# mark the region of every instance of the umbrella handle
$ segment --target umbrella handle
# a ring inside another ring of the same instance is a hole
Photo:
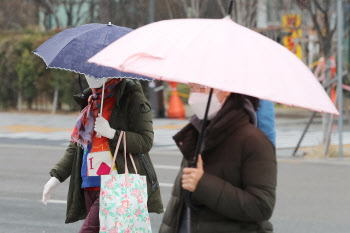
[[[100,112],[98,115],[98,117],[102,117],[102,113],[104,100],[104,95],[105,85],[105,81],[107,80],[103,80],[102,95],[101,103]],[[97,138],[101,138],[101,135],[97,133],[96,136]]]
[[[196,149],[195,150],[195,155],[193,161],[190,161],[189,166],[195,168],[197,164],[198,156],[200,154],[201,148],[207,125],[208,114],[212,97],[213,93],[213,88],[211,88],[210,91],[208,100],[207,104],[204,118],[202,124],[202,129],[197,141]],[[191,192],[190,192],[187,190],[185,190],[185,195],[184,197],[187,208],[191,209],[195,211],[199,211],[200,210],[202,206],[200,205],[194,205],[191,201]]]
[[[191,167],[195,168],[197,164],[198,156],[200,154],[204,136],[206,131],[208,119],[208,114],[212,97],[214,88],[211,88],[210,91],[208,100],[207,104],[204,118],[202,124],[201,132],[198,138],[193,161],[190,162],[189,167]]]
[[[104,98],[105,84],[106,80],[103,80],[102,94],[101,105],[99,116],[102,117],[102,113],[103,109]]]

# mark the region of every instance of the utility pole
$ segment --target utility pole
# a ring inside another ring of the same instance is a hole
[[[337,43],[337,72],[338,78],[337,91],[338,101],[339,111],[338,122],[339,144],[339,157],[343,157],[343,134],[342,136],[343,130],[343,118],[342,111],[343,113],[342,86],[342,58],[343,52],[342,54],[343,32],[343,27],[342,0],[338,0],[337,3],[337,34],[338,38]]]
[[[153,114],[157,117],[160,118],[164,118],[165,116],[164,95],[162,85],[163,87],[163,82],[161,81],[156,80],[152,82],[147,82],[148,84],[148,94],[151,105],[153,110]],[[149,0],[149,23],[153,23],[155,20],[155,0]]]
[[[155,21],[155,0],[149,0],[149,22],[151,23]]]
[[[164,118],[165,116],[164,95],[163,88],[162,90],[163,82],[164,81],[162,81],[157,80],[153,82],[155,83],[149,82],[149,95],[151,104],[153,109],[153,112],[157,118]],[[149,23],[153,23],[155,20],[155,0],[149,0]]]

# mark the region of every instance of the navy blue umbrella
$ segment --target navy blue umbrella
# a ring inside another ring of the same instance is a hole
[[[81,74],[93,76],[95,78],[129,78],[147,80],[153,80],[150,78],[135,74],[121,72],[115,69],[97,65],[92,63],[88,63],[87,60],[113,42],[133,30],[129,28],[116,26],[111,24],[102,24],[92,23],[73,28],[67,29],[55,35],[40,46],[33,52],[44,60],[48,68],[55,68],[72,71]]]

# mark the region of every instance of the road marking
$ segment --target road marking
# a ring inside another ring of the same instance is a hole
[[[31,132],[49,133],[54,132],[70,132],[73,130],[69,128],[47,127],[48,126],[39,126],[20,124],[16,124],[14,125],[13,125],[2,127],[12,133]]]
[[[163,165],[156,164],[155,163],[154,168],[162,169],[173,170],[179,170],[180,168],[179,166],[175,166]]]
[[[48,203],[59,204],[67,204],[67,201],[65,200],[48,200]],[[167,183],[160,183],[158,184],[162,187],[173,187],[173,184]],[[42,200],[39,200],[39,202],[42,202]]]
[[[61,204],[67,204],[67,201],[63,200],[48,200],[48,203]]]
[[[185,124],[176,125],[174,124],[170,124],[158,126],[156,126],[152,127],[156,130],[163,130],[161,129],[168,130],[178,130],[182,128],[187,125],[187,123]]]
[[[63,200],[49,200],[48,203],[61,204],[67,204],[67,201]],[[166,208],[163,208],[164,212],[166,211]],[[42,200],[39,200],[39,202],[42,202]]]
[[[276,160],[280,163],[299,164],[316,164],[333,165],[346,166],[350,166],[350,158],[342,158],[344,159],[337,158],[331,159],[333,158],[300,158],[300,160],[286,159],[278,159]]]
[[[158,184],[162,187],[173,187],[173,184],[167,183],[160,183]]]
[[[301,158],[297,160],[292,159],[288,159],[278,158],[277,161],[281,163],[297,164],[310,163],[318,164],[339,165],[343,165],[349,166],[350,164],[350,158],[346,158],[342,159],[338,158],[331,159],[333,158]],[[6,148],[27,149],[34,149],[53,150],[57,150],[64,151],[65,147],[62,145],[61,147],[55,146],[43,146],[39,145],[21,144],[1,144],[0,142],[0,148]],[[181,168],[178,166],[174,166],[166,165],[156,164],[155,163],[154,168],[160,169],[173,170],[178,170]],[[151,151],[151,154],[160,154],[158,153],[165,154],[161,151]],[[174,185],[170,184],[162,183],[164,184],[160,186],[167,187],[171,187]],[[178,156],[178,153],[172,152],[170,153],[174,153],[174,155]]]
[[[296,164],[300,164],[303,162],[301,161],[292,160],[286,159],[278,159],[276,160],[280,163],[285,163]]]
[[[38,132],[20,132],[18,133],[0,133],[0,138],[4,138],[19,139],[23,138],[30,139],[38,140],[41,139],[54,141],[61,140],[65,140],[69,141],[70,137],[70,133],[68,132],[50,132],[46,133]]]
[[[27,149],[37,149],[54,150],[64,150],[65,148],[66,147],[50,146],[33,145],[27,144],[1,144],[0,142],[0,147],[14,148]],[[65,145],[68,146],[68,145],[69,144]]]

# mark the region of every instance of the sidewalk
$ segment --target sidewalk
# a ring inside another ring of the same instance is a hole
[[[0,113],[0,143],[2,138],[21,139],[21,138],[46,140],[55,141],[68,141],[70,137],[70,134],[77,120],[77,116],[65,115],[37,114]],[[160,119],[154,118],[153,123],[155,136],[154,147],[159,148],[165,148],[168,150],[173,150],[177,148],[172,138],[178,131],[188,123],[188,120]]]
[[[29,139],[30,140],[48,140],[52,144],[58,143],[58,145],[62,145],[69,141],[71,131],[77,121],[77,116],[71,115],[32,114],[6,113],[0,113],[0,141],[6,141],[6,139],[15,140]],[[276,118],[277,148],[277,155],[282,158],[286,158],[291,157],[293,150],[299,139],[307,121],[307,118]],[[172,138],[176,133],[188,123],[188,120],[162,119],[154,118],[153,123],[155,136],[154,141],[153,150],[160,150],[169,151],[178,150]],[[320,121],[312,126],[305,137],[301,146],[303,148],[307,147],[312,148],[320,144],[322,136]],[[347,150],[350,154],[350,147],[345,145],[350,143],[350,130],[344,132],[344,151]],[[338,137],[335,131],[332,135],[332,143],[337,145]],[[317,156],[318,158],[323,156]],[[299,151],[299,156],[301,156]]]

